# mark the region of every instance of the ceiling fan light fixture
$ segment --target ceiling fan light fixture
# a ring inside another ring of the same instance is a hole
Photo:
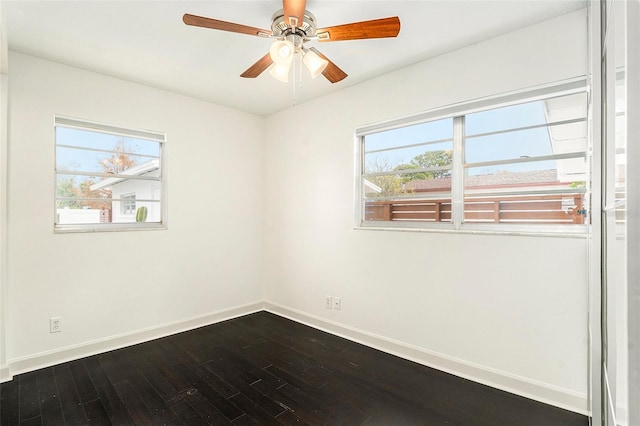
[[[289,72],[291,67],[291,60],[287,63],[281,63],[283,64],[274,63],[269,72],[273,77],[280,81],[284,83],[288,83]]]
[[[295,49],[294,45],[291,41],[287,40],[276,40],[271,46],[270,51],[270,55],[272,59],[275,64],[290,64],[292,60]]]
[[[310,73],[312,78],[314,79],[320,75],[325,70],[329,63],[328,61],[322,58],[317,54],[310,50],[305,50],[303,58],[303,63]]]

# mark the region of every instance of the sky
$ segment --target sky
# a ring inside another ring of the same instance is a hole
[[[515,105],[465,115],[465,130],[466,134],[465,149],[465,163],[472,163],[505,160],[550,155],[554,154],[548,129],[544,127],[487,136],[474,137],[474,135],[527,126],[546,124],[543,100]],[[365,151],[373,151],[387,147],[399,147],[412,144],[426,143],[420,146],[366,154],[365,164],[379,170],[379,165],[385,165],[392,169],[401,164],[409,163],[412,158],[429,150],[451,150],[453,146],[453,119],[446,119],[418,124],[365,136]],[[495,166],[487,166],[466,169],[468,174],[484,174],[505,171],[547,170],[556,168],[556,161],[539,161]],[[447,141],[428,144],[443,139]],[[570,125],[564,125],[568,130]]]
[[[159,146],[158,142],[104,133],[57,126],[56,131],[56,145],[64,145],[102,150],[113,150],[120,141],[124,141],[124,147],[131,152],[130,156],[138,165],[150,160],[149,156],[159,157]],[[100,162],[104,159],[111,157],[114,153],[56,146],[56,170],[70,170],[86,172],[104,172]],[[147,156],[138,156],[134,154],[139,154]]]

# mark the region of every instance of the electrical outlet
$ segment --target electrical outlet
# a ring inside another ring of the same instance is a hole
[[[326,295],[325,298],[325,308],[330,309],[332,309],[332,305],[333,305],[332,301],[332,297],[330,295]]]
[[[333,297],[333,309],[340,310],[341,308],[341,299],[338,297]]]
[[[51,318],[50,319],[50,333],[54,333],[61,332],[62,330],[62,317],[53,317]]]

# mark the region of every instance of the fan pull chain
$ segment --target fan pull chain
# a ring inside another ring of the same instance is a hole
[[[303,61],[302,53],[301,51],[298,62],[299,66],[299,86],[301,90],[303,86],[303,78],[302,80],[303,72],[303,67],[302,69]]]
[[[292,80],[293,78],[292,85],[292,106],[296,106],[296,101],[297,103],[296,96],[296,83],[297,79],[300,79],[300,85],[301,83],[301,72],[299,73],[296,72],[296,64],[294,63],[292,67]],[[294,61],[298,60],[298,54],[293,57]],[[300,66],[302,64],[301,59],[299,62]]]
[[[292,107],[296,105],[296,69],[295,64],[291,67],[292,79]],[[296,56],[294,56],[293,60],[295,61],[296,60]]]

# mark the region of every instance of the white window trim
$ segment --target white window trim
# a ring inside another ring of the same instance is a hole
[[[411,115],[358,127],[355,132],[355,174],[354,230],[361,230],[440,232],[479,234],[498,234],[587,238],[587,225],[540,224],[476,223],[465,223],[463,219],[464,189],[463,175],[465,166],[462,158],[464,139],[464,115],[548,98],[552,96],[562,96],[590,92],[585,76],[564,81],[510,92],[450,105]],[[362,173],[364,166],[364,137],[376,133],[448,118],[454,118],[454,139],[451,198],[452,208],[452,219],[450,223],[436,222],[409,222],[363,221],[364,205]],[[588,187],[585,194],[585,206],[589,206],[589,192]],[[589,176],[589,166],[586,174]]]
[[[160,146],[160,153],[159,157],[160,165],[160,196],[161,222],[149,223],[140,223],[136,222],[124,223],[84,224],[57,224],[57,210],[56,206],[57,178],[55,151],[56,142],[54,136],[53,189],[54,198],[53,209],[53,234],[133,231],[156,230],[168,230],[167,165],[166,159],[167,145],[166,134],[155,131],[120,127],[88,120],[57,115],[53,119],[54,130],[58,126],[83,130],[92,130],[117,136],[130,137],[158,142]],[[138,202],[158,200],[152,200],[135,199]],[[143,176],[138,179],[145,179]]]

